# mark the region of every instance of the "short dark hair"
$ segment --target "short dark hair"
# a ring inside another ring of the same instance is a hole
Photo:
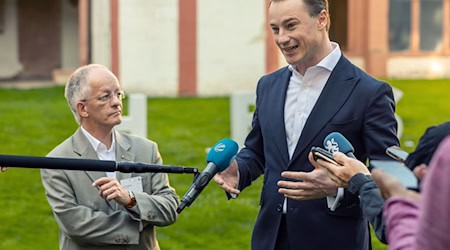
[[[329,7],[328,0],[303,0],[303,1],[309,8],[309,12],[310,16],[317,16],[323,10],[325,10],[328,14],[329,12]]]
[[[303,3],[307,6],[309,15],[312,17],[316,17],[318,15],[323,11],[321,10],[325,10],[328,15],[327,31],[328,29],[329,31],[331,21],[329,13],[329,5],[328,0],[300,0],[298,1],[303,1]],[[281,2],[285,0],[283,0],[271,0],[271,2]]]

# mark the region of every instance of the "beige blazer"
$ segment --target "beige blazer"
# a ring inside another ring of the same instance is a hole
[[[98,178],[106,176],[105,172],[59,170],[41,169],[42,180],[48,202],[52,209],[60,229],[59,237],[60,243],[60,249],[68,250],[75,249],[160,249],[155,234],[154,226],[166,226],[175,222],[177,218],[176,209],[179,203],[179,199],[174,189],[170,187],[167,174],[157,173],[143,173],[139,174],[123,173],[117,173],[116,177],[119,181],[128,178],[138,176],[142,177],[143,192],[135,193],[137,205],[129,210],[114,201],[107,201],[100,196],[97,187],[92,187],[92,182]],[[116,161],[130,161],[154,164],[163,164],[156,143],[141,137],[133,136],[115,131],[116,145]],[[59,157],[85,159],[98,159],[96,152],[79,128],[73,135],[59,145],[47,155],[51,157]]]

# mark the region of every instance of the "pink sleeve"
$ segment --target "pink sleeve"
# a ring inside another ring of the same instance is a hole
[[[393,197],[388,199],[386,203],[383,211],[386,222],[386,233],[387,239],[389,246],[389,250],[399,250],[403,249],[412,250],[417,249],[413,247],[414,243],[414,239],[417,231],[418,216],[420,211],[419,207],[420,207],[419,203],[402,198],[398,197]]]
[[[450,239],[449,235],[450,231],[450,138],[448,135],[440,145],[430,162],[429,169],[422,184],[422,211],[418,219],[417,237],[416,240],[419,249],[448,250],[450,249]]]
[[[401,249],[416,250],[450,250],[450,237],[448,236],[450,232],[450,136],[447,136],[440,145],[438,149],[434,154],[427,173],[421,187],[422,198],[420,204],[398,197],[393,197],[387,200],[384,210],[384,214],[386,222],[386,233],[389,245],[389,250],[397,250]]]

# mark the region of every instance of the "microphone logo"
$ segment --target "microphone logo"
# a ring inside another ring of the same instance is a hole
[[[339,150],[339,146],[338,143],[333,139],[335,138],[332,138],[326,141],[324,147],[325,145],[325,149],[331,153],[337,152],[341,151]]]
[[[225,144],[221,143],[217,144],[214,148],[214,151],[220,153],[218,152],[223,152],[225,150],[226,146]]]

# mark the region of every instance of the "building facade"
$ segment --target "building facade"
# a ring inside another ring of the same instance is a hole
[[[268,0],[56,0],[0,0],[0,81],[39,79],[52,79],[57,82],[63,82],[75,67],[89,63],[101,63],[111,68],[119,77],[126,91],[143,93],[149,96],[222,96],[238,91],[254,91],[259,76],[278,69],[286,64],[273,41],[267,21]],[[345,55],[356,64],[374,76],[385,78],[450,78],[450,0],[329,0],[331,17],[330,38],[339,43]]]

